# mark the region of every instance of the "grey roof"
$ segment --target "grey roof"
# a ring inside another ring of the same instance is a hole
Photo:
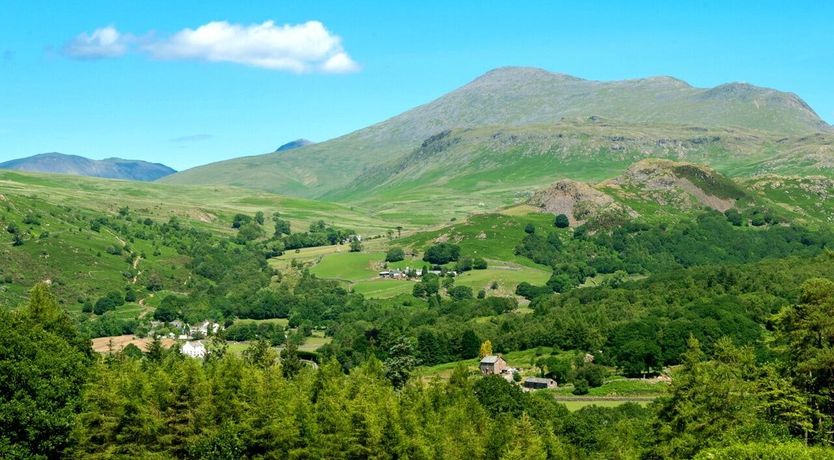
[[[494,355],[489,355],[491,356],[486,356],[479,362],[482,364],[492,364],[496,363],[499,359],[502,359],[498,356]]]
[[[552,380],[553,379],[545,378],[533,377],[529,377],[525,379],[525,383],[528,382],[532,383],[549,384]]]

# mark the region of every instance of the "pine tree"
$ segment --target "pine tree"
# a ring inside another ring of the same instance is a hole
[[[303,369],[304,364],[299,357],[297,343],[293,340],[288,340],[280,354],[281,362],[281,371],[283,376],[288,379],[294,378]]]

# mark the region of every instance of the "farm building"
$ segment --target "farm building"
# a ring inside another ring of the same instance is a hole
[[[187,356],[194,358],[203,358],[207,355],[207,351],[203,343],[199,341],[190,341],[184,343],[181,349],[181,353]]]
[[[481,371],[482,375],[500,375],[507,367],[507,363],[501,356],[491,355],[483,358],[480,362],[479,367]]]
[[[401,279],[407,279],[407,273],[398,269],[387,271],[389,270],[379,272],[379,276],[382,278]]]
[[[190,332],[192,337],[198,336],[205,337],[209,335],[209,333],[214,334],[218,332],[220,328],[220,324],[212,322],[207,321],[203,321],[203,322],[190,326]]]
[[[557,388],[557,383],[552,379],[548,378],[528,377],[523,382],[523,387],[529,389],[540,389]]]

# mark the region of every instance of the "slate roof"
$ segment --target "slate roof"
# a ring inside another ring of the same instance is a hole
[[[551,379],[547,378],[531,377],[529,377],[525,379],[525,383],[529,382],[530,383],[536,383],[548,385],[551,381]]]

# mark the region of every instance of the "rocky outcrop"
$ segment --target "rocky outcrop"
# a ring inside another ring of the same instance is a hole
[[[737,199],[743,194],[733,182],[709,168],[703,166],[676,162],[668,160],[649,159],[637,162],[619,177],[607,182],[607,185],[614,185],[638,198],[651,200],[663,205],[669,205],[687,209],[699,206],[705,206],[722,212],[734,207]]]
[[[597,214],[607,211],[624,211],[632,215],[637,215],[633,211],[615,202],[612,197],[596,189],[587,183],[570,180],[560,180],[545,189],[536,192],[530,200],[530,204],[537,207],[545,212],[553,213],[554,215],[565,214],[568,218],[572,226],[583,222]]]

